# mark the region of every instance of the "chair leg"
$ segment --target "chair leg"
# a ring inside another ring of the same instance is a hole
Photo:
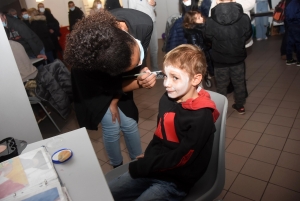
[[[61,131],[57,125],[48,113],[48,111],[46,110],[41,102],[38,102],[38,103],[42,108],[45,112],[46,114],[50,119],[60,133],[61,133]]]

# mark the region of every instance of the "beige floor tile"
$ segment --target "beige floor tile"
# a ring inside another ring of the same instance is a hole
[[[236,140],[243,141],[249,143],[256,144],[259,140],[262,134],[263,133],[253,132],[255,131],[244,130],[242,129],[235,138]]]
[[[247,121],[248,120],[237,118],[229,117],[228,119],[227,117],[226,125],[229,126],[237,128],[242,128],[243,126]]]
[[[104,174],[105,174],[111,171],[112,169],[113,171],[113,168],[110,164],[106,163],[105,164],[101,166],[103,173]]]
[[[262,97],[248,97],[246,100],[247,103],[260,104],[264,98]]]
[[[278,185],[295,191],[300,192],[300,173],[295,171],[280,167],[276,166],[274,171],[270,180],[270,183]]]
[[[237,134],[240,130],[239,128],[232,127],[227,125],[226,128],[226,137],[229,138],[233,139]]]
[[[147,119],[155,121],[157,121],[157,118],[158,114],[156,113]]]
[[[91,130],[87,130],[88,133],[90,138],[94,140],[100,140],[98,139],[102,138],[102,133],[100,129],[97,130],[99,131]]]
[[[144,123],[143,122],[147,119],[140,117],[139,117],[138,124]]]
[[[235,140],[233,140],[226,150],[228,153],[232,153],[238,155],[246,157],[249,157],[251,153],[255,146],[256,145],[252,144]]]
[[[249,111],[253,111],[251,112],[255,111],[259,104],[252,103],[248,103],[246,100],[247,103],[244,105],[246,112]]]
[[[269,124],[266,129],[264,133],[277,136],[280,137],[286,138],[289,135],[290,131],[291,128],[277,125]]]
[[[140,124],[139,123],[139,128],[146,129],[144,130],[149,130],[149,131],[154,128],[155,128],[157,123],[155,122],[157,121],[147,120],[145,121]]]
[[[225,163],[226,169],[231,170],[236,172],[240,172],[240,171],[247,160],[247,158],[245,157],[239,156],[234,154],[228,153],[226,151],[225,156]]]
[[[225,149],[229,146],[233,139],[229,138],[226,137],[225,140]]]
[[[241,173],[246,175],[252,177],[262,180],[267,181],[269,181],[270,178],[272,173],[275,166],[276,165],[273,165],[255,160],[251,159],[248,159],[241,171]]]
[[[264,133],[258,143],[258,145],[259,145],[275,149],[282,150],[284,146],[286,139],[284,138],[279,137],[265,134]]]
[[[298,119],[300,119],[300,111],[299,111],[296,117]]]
[[[278,161],[277,166],[284,167],[282,168],[286,168],[300,172],[300,155],[296,154],[295,154],[284,152],[283,151]]]
[[[270,99],[281,100],[283,99],[284,95],[284,93],[281,93],[283,94],[269,92],[266,96],[266,98]]]
[[[103,143],[99,141],[91,140],[92,145],[95,151],[96,152],[97,152],[103,149],[104,147]]]
[[[229,189],[236,178],[238,174],[238,173],[233,171],[227,170],[225,172],[226,177],[225,175],[225,183],[224,188],[225,190],[229,190]]]
[[[272,87],[274,83],[275,82],[261,81],[259,84],[259,86],[266,87]]]
[[[215,199],[212,201],[218,201],[223,200],[223,199],[227,192],[226,190],[222,190],[221,194]]]
[[[105,163],[105,162],[99,159],[98,159],[100,166],[104,165]]]
[[[260,146],[256,146],[251,155],[250,154],[250,158],[261,161],[272,164],[276,164],[280,155],[281,152],[278,150],[273,149],[265,147]]]
[[[300,119],[298,118],[299,119],[295,119],[293,126],[293,128],[295,128],[300,129]]]
[[[287,117],[294,118],[298,115],[297,114],[298,111],[294,109],[278,108],[275,114],[277,116],[282,116]]]
[[[300,129],[292,128],[291,130],[288,138],[296,140],[300,140]]]
[[[300,193],[284,188],[279,186],[275,185],[269,183],[266,189],[262,199],[261,201],[293,201],[300,200]]]
[[[151,116],[157,113],[157,111],[153,110],[146,109],[144,110],[143,111],[139,113],[139,116],[146,119],[150,118]]]
[[[300,141],[293,140],[289,139],[287,139],[287,141],[284,147],[283,151],[290,152],[290,153],[299,154],[300,156]]]
[[[229,191],[245,197],[249,198],[253,200],[260,200],[266,187],[267,183],[268,182],[266,182],[256,179],[243,175],[239,174],[238,176],[231,187]]]
[[[282,88],[272,87],[269,92],[274,93],[280,94],[284,94],[287,92],[281,89]]]
[[[246,119],[246,120],[250,118],[253,113],[254,112],[248,111],[246,111],[245,114],[242,115],[237,112],[233,112],[230,116],[231,117],[237,118]]]
[[[296,95],[292,94],[287,94],[284,98],[283,100],[285,101],[289,101],[300,102],[300,97],[297,93]]]
[[[148,133],[150,131],[143,129],[139,128],[140,137],[141,137]]]
[[[270,91],[271,87],[269,86],[257,86],[254,90],[254,91],[261,92],[265,92],[266,93]]]
[[[246,198],[236,194],[229,192],[225,195],[225,196],[223,201],[251,201],[251,199]]]
[[[273,115],[269,114],[262,113],[256,112],[254,113],[253,113],[249,120],[254,121],[262,122],[267,123],[269,123]]]
[[[300,103],[298,102],[284,101],[283,100],[279,106],[280,108],[284,108],[298,110],[300,106]]]
[[[294,122],[294,118],[285,117],[281,116],[273,116],[272,120],[271,120],[270,124],[279,125],[288,127],[292,127]]]
[[[265,105],[269,106],[278,107],[281,101],[279,100],[277,100],[265,98],[261,103],[261,105]]]
[[[257,132],[262,132],[260,133],[264,132],[264,131],[268,124],[267,123],[252,121],[249,120],[244,126],[243,129]]]
[[[141,136],[141,141],[148,144],[153,138],[153,136],[154,134],[150,132],[149,132],[146,134],[142,137]]]
[[[123,164],[125,164],[131,162],[131,159],[128,153],[129,152],[122,151],[121,153],[123,157]]]
[[[106,149],[104,149],[100,150],[100,151],[96,153],[97,158],[105,162],[108,162],[109,160],[109,159],[105,150]]]
[[[269,114],[273,115],[276,111],[277,109],[277,107],[263,105],[259,105],[256,110],[256,112],[262,113]]]
[[[263,98],[268,94],[266,92],[252,91],[249,95],[249,97],[258,97]]]

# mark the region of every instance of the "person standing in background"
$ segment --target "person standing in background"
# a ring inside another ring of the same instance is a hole
[[[106,0],[105,5],[105,9],[109,11],[110,10],[112,10],[118,8],[122,8],[120,1],[121,0]]]
[[[29,18],[30,16],[28,14],[27,9],[23,8],[22,10],[21,8],[21,13],[22,17],[21,20],[29,27],[30,27]]]
[[[268,37],[266,36],[268,24],[269,24],[268,20],[268,16],[264,16],[262,17],[257,17],[255,18],[256,36],[257,41],[264,40],[268,39]],[[256,0],[256,13],[261,13],[268,12],[269,8],[268,1],[266,0]]]
[[[73,27],[77,22],[77,21],[82,19],[84,17],[84,13],[82,12],[80,8],[76,7],[73,1],[69,1],[68,3],[69,11],[69,27],[70,33],[73,29]]]
[[[94,0],[93,5],[90,11],[90,15],[92,15],[99,11],[101,11],[99,10],[104,8],[102,8],[102,4],[101,0]]]
[[[132,9],[138,10],[150,16],[153,22],[153,29],[149,46],[150,50],[150,62],[151,70],[154,71],[159,71],[157,58],[158,50],[158,43],[157,32],[156,23],[155,8],[156,4],[155,0],[129,0],[129,2],[128,7]]]
[[[8,15],[9,15],[18,19],[20,19],[18,16],[17,11],[14,9],[12,8],[8,10]]]

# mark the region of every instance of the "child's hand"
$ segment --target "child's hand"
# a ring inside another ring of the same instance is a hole
[[[146,67],[142,69],[141,73],[142,73],[141,75],[137,77],[137,80],[138,84],[144,88],[150,89],[151,88],[155,85],[156,81],[156,74],[152,74],[150,70]]]
[[[144,158],[144,154],[142,154],[138,156],[137,155],[136,159]]]

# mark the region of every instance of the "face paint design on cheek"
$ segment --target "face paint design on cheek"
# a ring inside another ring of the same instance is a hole
[[[163,69],[165,69],[165,72],[166,76],[164,80],[164,86],[166,89],[169,97],[172,98],[176,98],[181,96],[185,94],[187,91],[189,84],[189,77],[188,73],[178,68],[171,66],[167,66]]]

